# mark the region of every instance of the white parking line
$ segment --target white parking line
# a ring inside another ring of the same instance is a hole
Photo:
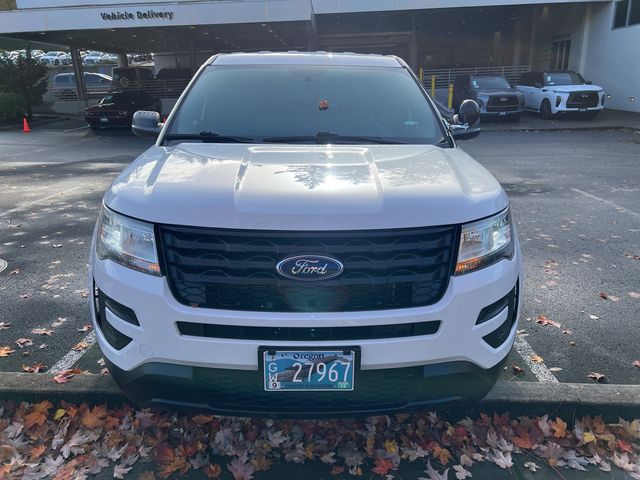
[[[84,125],[84,126],[71,129],[63,130],[63,132],[71,132],[80,130],[89,128],[89,126],[88,125]]]
[[[88,335],[84,337],[82,341],[88,345],[87,348],[80,351],[71,350],[68,352],[57,362],[49,369],[48,373],[52,373],[57,374],[72,367],[96,342],[96,337],[95,332],[91,331]]]
[[[519,336],[516,336],[514,347],[525,363],[540,382],[545,383],[560,383],[557,379],[544,363],[536,363],[531,358],[537,355],[529,343],[523,338]]]
[[[575,188],[570,189],[575,192],[585,196],[599,201],[613,207],[630,215],[636,218],[640,219],[640,213],[635,212],[619,205],[613,202],[599,197],[589,193]]]

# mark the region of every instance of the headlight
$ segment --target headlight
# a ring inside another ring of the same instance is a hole
[[[123,216],[105,208],[103,208],[98,221],[98,228],[96,244],[97,255],[101,260],[110,259],[124,266],[153,275],[161,275],[155,242],[154,229],[152,224]]]
[[[508,208],[500,213],[486,219],[463,225],[455,274],[460,275],[491,265],[504,258],[511,258],[513,254],[512,228],[510,214]]]

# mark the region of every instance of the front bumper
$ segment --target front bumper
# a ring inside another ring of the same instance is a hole
[[[97,339],[114,379],[133,400],[140,403],[150,402],[206,408],[225,414],[331,415],[385,412],[418,408],[432,404],[482,398],[487,393],[500,373],[500,365],[511,349],[516,333],[518,307],[510,318],[508,308],[498,312],[480,324],[475,323],[484,308],[506,296],[517,286],[521,277],[521,260],[519,246],[516,241],[514,257],[473,273],[451,278],[447,291],[438,303],[424,307],[393,310],[356,312],[308,313],[251,312],[194,308],[180,304],[173,297],[164,277],[155,277],[123,267],[110,260],[99,260],[93,254],[90,263],[90,283],[112,299],[134,311],[139,325],[126,321],[107,307],[103,316],[113,328],[131,339],[123,348],[115,349],[96,322],[96,310],[91,308]],[[316,392],[312,395],[289,392],[283,394],[263,391],[258,352],[260,346],[305,348],[358,345],[361,349],[360,368],[356,375],[355,392]],[[301,327],[349,327],[367,325],[390,325],[439,320],[440,326],[435,334],[406,337],[363,340],[302,342],[246,340],[180,335],[177,322],[238,326]],[[507,330],[496,349],[483,339],[506,324]]]

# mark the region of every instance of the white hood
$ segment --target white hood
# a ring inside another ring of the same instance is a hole
[[[244,229],[295,230],[337,230],[380,229],[440,225],[468,222],[493,214],[505,208],[508,203],[507,195],[490,173],[461,150],[424,145],[261,145],[184,143],[175,147],[152,147],[120,174],[105,195],[105,203],[109,208],[126,215],[156,223]]]
[[[551,90],[555,92],[563,93],[582,92],[601,92],[603,91],[602,87],[595,85],[590,85],[583,84],[579,85],[570,85],[550,86],[546,86],[545,89]]]

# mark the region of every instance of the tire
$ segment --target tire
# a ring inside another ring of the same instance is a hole
[[[548,99],[544,99],[540,107],[540,115],[543,119],[548,120],[552,119],[556,116],[552,113],[551,106],[551,105]]]

